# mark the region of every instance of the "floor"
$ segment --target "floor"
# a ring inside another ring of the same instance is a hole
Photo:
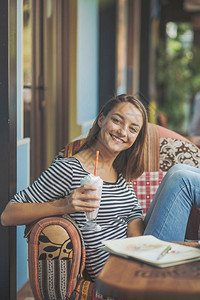
[[[28,281],[27,283],[25,283],[23,287],[18,291],[17,296],[17,300],[34,300],[33,294],[31,289],[30,284]]]

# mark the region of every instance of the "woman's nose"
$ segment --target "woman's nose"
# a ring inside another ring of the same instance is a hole
[[[126,136],[127,132],[127,130],[125,126],[120,126],[120,129],[119,127],[118,131],[121,136]]]

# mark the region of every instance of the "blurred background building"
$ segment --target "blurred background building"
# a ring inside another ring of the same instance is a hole
[[[190,121],[193,115],[195,98],[200,88],[200,0],[0,0],[0,59],[1,63],[0,74],[0,83],[1,99],[0,103],[1,141],[0,153],[1,161],[0,181],[1,191],[1,211],[15,192],[25,187],[36,178],[52,161],[56,153],[66,144],[90,128],[101,106],[114,94],[127,93],[135,95],[142,100],[148,111],[150,122],[161,124],[186,136],[189,135]],[[0,299],[16,299],[16,293],[28,279],[26,241],[23,237],[24,226],[13,228],[4,228],[0,225],[1,241],[1,274]]]

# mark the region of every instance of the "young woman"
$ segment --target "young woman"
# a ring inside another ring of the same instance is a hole
[[[184,240],[185,232],[190,211],[192,205],[200,206],[200,170],[183,165],[174,167],[168,172],[160,186],[144,221],[142,219],[142,210],[138,203],[130,181],[140,176],[144,170],[144,148],[147,132],[147,117],[145,109],[139,100],[129,95],[121,95],[112,98],[105,104],[98,116],[84,144],[73,157],[56,160],[30,187],[16,194],[6,207],[0,219],[3,225],[14,225],[27,224],[43,217],[68,213],[76,221],[80,228],[86,223],[85,212],[94,210],[97,206],[86,200],[98,200],[90,192],[94,189],[90,186],[80,186],[80,179],[89,173],[94,173],[95,156],[96,150],[100,151],[98,170],[98,174],[103,180],[101,203],[96,222],[102,227],[102,231],[82,231],[86,247],[86,270],[94,281],[108,257],[108,253],[101,250],[101,241],[108,239],[117,239],[145,234],[151,234],[163,240]]]

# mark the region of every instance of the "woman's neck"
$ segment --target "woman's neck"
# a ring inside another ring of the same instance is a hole
[[[89,173],[93,173],[94,171],[95,163],[96,151],[99,150],[99,156],[97,170],[97,175],[101,177],[103,181],[114,182],[117,180],[117,173],[113,167],[113,162],[115,158],[115,156],[107,155],[104,150],[103,152],[102,150],[96,147],[92,147],[92,148],[85,149],[82,151],[74,155],[74,157],[78,159],[82,164],[84,169]]]

